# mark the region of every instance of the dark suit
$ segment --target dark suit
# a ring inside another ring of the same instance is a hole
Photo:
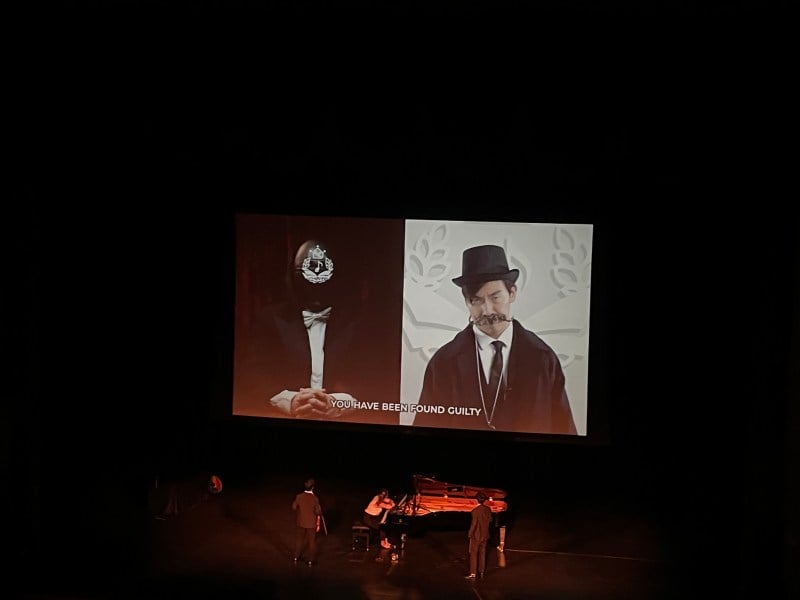
[[[489,531],[492,518],[492,512],[490,508],[484,504],[478,504],[471,512],[471,522],[468,535],[469,539],[469,552],[470,574],[484,573],[486,564],[486,547],[489,536]]]
[[[321,515],[321,508],[317,496],[311,492],[302,492],[297,494],[293,502],[292,507],[296,514],[296,529],[295,552],[294,556],[296,560],[303,558],[311,563],[316,557],[316,537],[317,517]]]
[[[492,424],[496,430],[521,432],[577,434],[565,388],[565,378],[557,355],[539,336],[523,327],[517,320],[513,320],[513,341],[509,352],[505,393],[498,397]],[[427,365],[419,402],[421,406],[443,406],[446,410],[442,415],[420,411],[415,415],[414,426],[422,426],[473,429],[489,429],[485,414],[489,412],[494,398],[485,393],[482,404],[479,380],[484,381],[482,370],[478,370],[475,336],[470,324],[450,341],[438,349]],[[481,408],[480,415],[448,414],[447,409]]]
[[[246,340],[237,344],[234,380],[235,405],[244,412],[259,415],[286,417],[270,405],[270,398],[283,390],[297,391],[310,386],[311,358],[308,335],[299,308],[286,304],[278,304],[266,308],[246,331]],[[399,389],[399,369],[391,366],[400,362],[394,357],[400,350],[387,347],[392,340],[375,334],[376,328],[371,326],[364,316],[349,314],[347,307],[341,308],[334,306],[326,325],[324,350],[323,386],[328,393],[343,392],[362,402],[395,402],[394,397],[386,394],[386,390]],[[397,424],[398,413],[378,410],[360,410],[347,413],[346,420],[355,422]]]

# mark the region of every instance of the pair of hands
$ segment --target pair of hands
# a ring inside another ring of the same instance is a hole
[[[290,405],[290,414],[296,417],[305,418],[314,418],[323,419],[338,418],[344,413],[343,409],[334,407],[333,403],[334,397],[326,392],[324,388],[315,389],[313,388],[300,388],[299,392],[293,396]]]

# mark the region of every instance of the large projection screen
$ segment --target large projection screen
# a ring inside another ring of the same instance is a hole
[[[236,214],[236,283],[232,413],[241,416],[377,425],[387,427],[503,431],[518,434],[547,434],[588,435],[589,325],[593,226],[589,224],[529,223]],[[515,321],[507,348],[505,383],[501,397],[487,388],[489,356],[481,352],[483,336],[470,325],[470,309],[489,304],[480,290],[469,301],[453,280],[483,267],[484,254],[497,258],[497,248],[515,277],[515,288],[507,293],[506,310]],[[567,404],[574,426],[567,430],[553,426],[550,383],[561,381],[559,398]],[[441,347],[442,352],[428,380],[454,392],[420,404],[428,364]],[[305,328],[301,305],[313,298],[320,308],[331,308],[323,327]],[[522,380],[538,373],[537,383],[529,388]],[[484,379],[482,385],[478,371],[484,363]],[[550,355],[555,359],[544,363],[541,356]],[[471,250],[469,265],[463,251]],[[312,359],[311,346],[319,348]]]

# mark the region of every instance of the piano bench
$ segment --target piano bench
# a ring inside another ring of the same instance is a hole
[[[357,523],[352,526],[352,549],[354,550],[362,545],[366,551],[369,551],[370,543],[370,528],[360,523]]]

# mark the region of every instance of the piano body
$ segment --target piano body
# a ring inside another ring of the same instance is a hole
[[[395,507],[384,516],[389,526],[408,526],[417,530],[430,524],[431,519],[425,517],[434,517],[438,515],[457,513],[470,513],[477,504],[476,496],[478,492],[482,492],[489,498],[485,503],[492,511],[496,528],[502,525],[508,509],[505,490],[496,488],[458,484],[440,481],[430,475],[413,475],[414,492],[405,495],[397,502]]]

